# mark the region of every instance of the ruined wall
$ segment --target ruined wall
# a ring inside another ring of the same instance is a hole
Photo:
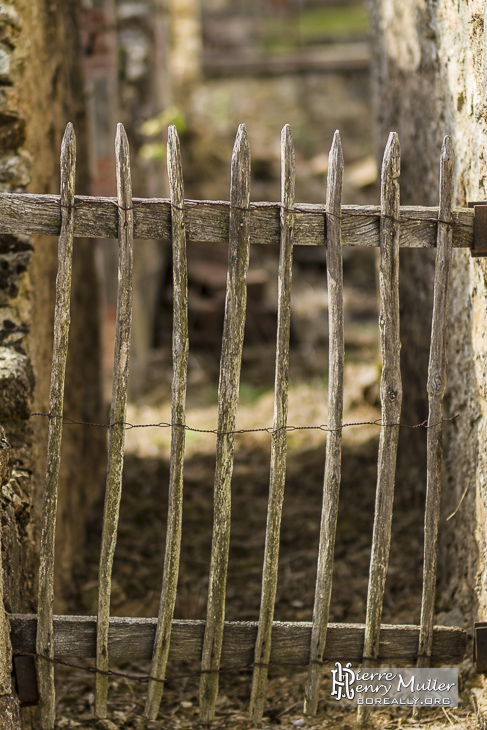
[[[13,451],[12,477],[2,492],[2,548],[5,570],[5,597],[8,611],[29,611],[35,609],[37,558],[45,457],[46,418],[29,418],[30,412],[47,412],[51,355],[55,276],[57,264],[56,239],[41,237],[34,239],[4,235],[0,237],[0,417]],[[88,193],[89,180],[87,130],[77,26],[77,3],[73,0],[18,0],[0,5],[0,191],[27,189],[36,193],[59,193],[59,148],[67,121],[74,122],[78,142],[77,193]],[[97,303],[97,280],[93,241],[76,240],[74,252],[71,341],[68,362],[65,413],[73,418],[88,421],[104,420],[100,379],[99,313]],[[61,598],[69,592],[73,564],[83,537],[83,522],[92,499],[100,487],[101,458],[106,434],[100,430],[79,427],[65,430],[64,437],[57,538],[57,594]]]
[[[399,132],[403,154],[401,178],[401,202],[434,205],[437,201],[439,154],[443,135],[451,133],[456,153],[456,204],[463,206],[470,200],[487,200],[486,144],[487,140],[487,37],[484,30],[487,4],[481,0],[465,2],[414,0],[377,0],[370,5],[374,38],[374,81],[378,138],[383,142],[389,129]],[[487,484],[487,259],[472,259],[468,251],[454,251],[451,299],[449,363],[449,388],[446,401],[447,414],[460,414],[455,423],[445,427],[444,451],[445,471],[441,533],[440,579],[443,596],[440,606],[442,620],[470,628],[473,620],[487,618],[486,528]],[[430,311],[433,279],[433,261],[425,259],[424,252],[408,252],[401,273],[403,358],[407,383],[405,395],[413,393],[413,411],[406,405],[404,420],[424,416],[426,404],[426,346],[429,336],[425,313]],[[409,461],[425,449],[416,443],[416,452],[408,452]],[[449,521],[445,518],[458,507],[458,511]]]

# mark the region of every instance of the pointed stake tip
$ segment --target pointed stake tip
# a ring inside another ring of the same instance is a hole
[[[289,146],[293,146],[293,139],[292,134],[291,127],[289,124],[285,124],[282,129],[281,132],[281,144],[283,144],[289,147]]]
[[[446,135],[443,140],[442,146],[441,153],[442,158],[450,158],[454,156],[454,152],[453,141],[451,135]]]
[[[76,138],[73,124],[70,122],[68,122],[67,126],[66,126],[62,141],[62,148],[66,148],[71,146],[75,146],[76,142]]]
[[[341,138],[339,130],[336,130],[333,136],[332,145],[331,145],[329,158],[334,157],[343,162],[343,153],[342,149]]]
[[[247,126],[243,123],[239,125],[234,145],[232,159],[235,154],[239,154],[239,151],[247,150],[250,155],[250,149],[246,127]]]
[[[389,135],[387,142],[386,149],[390,149],[392,151],[396,154],[400,152],[400,145],[399,136],[397,132],[392,131]]]
[[[390,132],[384,152],[382,164],[382,177],[385,174],[390,175],[394,178],[398,178],[400,174],[401,151],[399,137],[396,132]]]
[[[178,142],[179,140],[178,132],[177,131],[177,127],[174,125],[169,125],[168,128],[167,136],[168,144],[174,144]]]
[[[245,123],[241,123],[238,127],[236,137],[236,144],[240,142],[242,140],[246,140],[247,138],[247,131]]]
[[[118,142],[122,141],[128,144],[128,139],[127,134],[125,128],[123,124],[119,122],[118,124],[117,122],[116,139]]]
[[[117,123],[117,130],[115,140],[115,147],[117,154],[123,153],[127,157],[130,155],[130,151],[128,137],[124,125],[121,123]]]

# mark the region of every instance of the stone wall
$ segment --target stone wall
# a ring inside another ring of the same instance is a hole
[[[45,459],[47,418],[29,418],[32,412],[47,412],[51,356],[55,277],[57,264],[56,239],[0,235],[0,419],[12,448],[12,474],[2,491],[2,555],[4,562],[6,608],[10,611],[31,611],[36,609],[36,578]],[[74,122],[78,142],[77,193],[88,193],[89,180],[87,127],[78,41],[77,4],[74,0],[18,0],[0,5],[0,190],[59,193],[59,148],[67,121]],[[75,240],[71,340],[67,371],[65,413],[73,418],[88,421],[105,420],[101,395],[99,321],[94,241]],[[71,587],[72,570],[84,536],[84,520],[90,505],[102,486],[102,457],[106,434],[101,430],[78,427],[64,432],[57,538],[56,610],[61,609]]]
[[[469,200],[486,200],[487,188],[487,72],[486,34],[484,28],[487,11],[486,0],[463,2],[415,0],[377,0],[370,5],[374,38],[374,80],[377,129],[381,140],[392,129],[399,133],[403,155],[400,183],[402,203],[435,205],[437,200],[439,155],[443,135],[451,134],[456,152],[456,205],[465,206]],[[441,547],[439,571],[441,594],[439,620],[471,628],[473,620],[487,620],[486,542],[487,476],[487,259],[472,258],[469,252],[457,250],[454,254],[450,311],[449,386],[446,401],[447,415],[460,414],[455,423],[445,427],[444,450],[445,471],[442,518],[440,525]],[[426,405],[427,342],[430,334],[426,314],[430,311],[433,276],[433,258],[409,251],[402,263],[402,335],[406,384],[405,395],[412,394],[413,414],[406,409],[407,417],[423,419]],[[425,453],[423,444],[410,445],[406,460],[411,464]],[[424,482],[422,466],[413,477]]]

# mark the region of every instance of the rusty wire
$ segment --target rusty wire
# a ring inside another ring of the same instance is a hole
[[[251,662],[240,665],[221,666],[217,669],[199,670],[182,674],[178,674],[163,678],[159,678],[152,675],[142,675],[112,670],[101,670],[94,666],[86,666],[35,652],[15,652],[15,656],[26,656],[41,659],[53,664],[89,673],[93,675],[100,674],[111,677],[123,678],[146,685],[150,681],[165,684],[173,681],[200,677],[204,674],[213,673],[220,675],[230,673],[248,671],[257,666],[306,667],[312,664],[318,664],[324,666],[336,661],[344,662],[349,661],[350,657],[344,656],[321,660],[314,659],[309,661],[299,662]],[[387,660],[410,661],[415,661],[421,656],[417,653],[391,656],[387,656]],[[363,656],[360,661],[377,661],[377,658]]]
[[[399,218],[383,213],[379,210],[375,211],[355,209],[342,211],[338,217],[343,219],[344,215],[351,217],[380,219],[382,218],[391,220],[397,223],[410,222],[436,224],[440,223],[453,228],[464,228],[473,229],[473,224],[442,220],[437,217],[417,217],[400,215]],[[251,202],[248,207],[235,206],[228,201],[196,200],[188,199],[184,201],[185,206],[181,207],[171,203],[170,199],[140,199],[134,198],[132,206],[123,210],[133,210],[144,205],[148,202],[155,201],[161,204],[165,203],[170,207],[184,212],[197,206],[214,207],[226,207],[230,209],[250,212],[261,209],[261,203]],[[308,215],[337,217],[332,213],[323,206],[320,210],[307,208],[296,205],[290,208],[279,202],[265,202],[265,209],[275,209],[290,213],[300,213]],[[60,203],[59,207],[75,208],[90,204],[100,198],[81,199],[75,196],[75,204],[66,206]],[[104,202],[113,204],[117,209],[121,207],[115,198],[103,198]],[[38,204],[44,205],[46,201],[39,201]]]
[[[297,426],[289,425],[275,429],[271,427],[242,428],[229,431],[220,431],[216,428],[212,429],[195,428],[181,423],[162,422],[143,424],[133,424],[127,421],[123,421],[126,430],[146,428],[180,428],[194,433],[211,434],[218,436],[227,435],[238,435],[252,433],[266,433],[270,435],[274,435],[283,431],[290,432],[296,431],[317,430],[328,432],[336,432],[348,427],[375,426],[382,428],[389,428],[396,427],[410,429],[424,428],[428,429],[446,422],[451,422],[459,418],[459,413],[452,416],[444,418],[437,422],[429,424],[427,419],[419,423],[412,425],[400,423],[383,424],[379,418],[373,421],[365,421],[344,423],[338,428],[329,428],[327,424]],[[109,429],[121,424],[123,422],[114,422],[102,423],[88,422],[63,416],[63,425],[78,425]],[[30,414],[30,417],[45,417],[49,419],[54,419],[60,417],[46,412],[35,412]]]

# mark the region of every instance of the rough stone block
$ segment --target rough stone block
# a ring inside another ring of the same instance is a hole
[[[9,184],[15,187],[25,187],[30,183],[31,164],[30,157],[26,153],[15,155],[10,154],[0,156],[0,182]]]
[[[13,79],[12,75],[13,71],[13,64],[12,55],[9,51],[4,48],[0,48],[0,83],[5,84],[12,83]]]
[[[0,6],[0,41],[12,48],[16,47],[17,40],[22,27],[22,23],[20,17],[13,7],[2,3]]]
[[[6,347],[0,347],[0,420],[8,421],[28,418],[31,411],[31,401],[34,384],[34,379],[32,367],[28,357]]]
[[[10,478],[11,474],[12,465],[11,452],[11,448],[6,438],[5,430],[0,426],[0,488],[6,485]]]
[[[16,11],[13,6],[2,3],[0,5],[0,26],[8,26],[15,30],[18,33],[22,30],[22,21],[19,15]]]
[[[25,117],[21,110],[18,92],[14,87],[5,86],[0,89],[0,148],[7,149],[14,149],[23,145],[26,137],[26,122]]]
[[[15,149],[22,146],[24,144],[26,137],[26,123],[25,118],[19,116],[17,118],[9,116],[3,115],[0,112],[0,148],[7,149]]]
[[[0,306],[7,306],[9,302],[17,297],[19,290],[20,282],[20,278],[27,269],[30,258],[30,252],[19,252],[11,254],[0,254]]]
[[[28,236],[17,234],[0,234],[0,254],[23,252],[32,252],[34,249],[32,241]]]

